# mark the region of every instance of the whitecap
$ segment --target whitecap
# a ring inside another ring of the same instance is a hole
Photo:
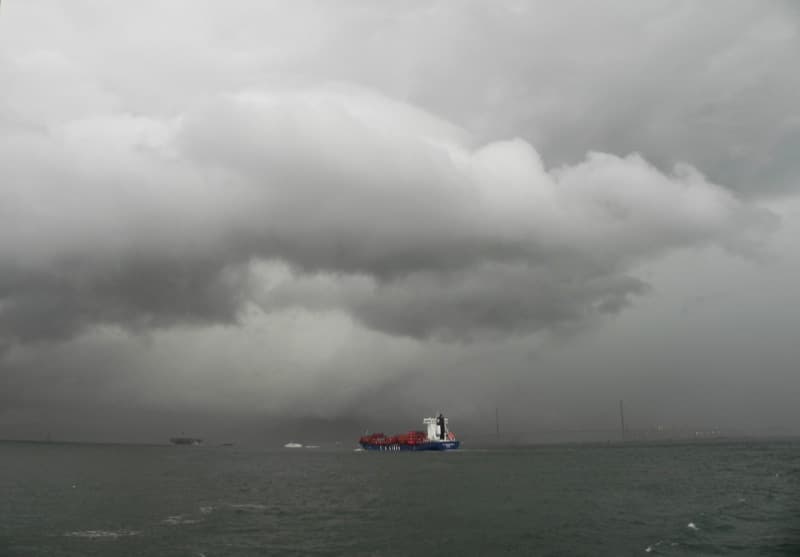
[[[163,520],[162,523],[173,525],[178,525],[195,524],[201,521],[198,520],[187,518],[183,515],[172,515]]]
[[[64,536],[69,537],[73,537],[95,539],[101,538],[110,539],[116,539],[120,537],[138,535],[140,531],[127,530],[123,529],[124,530],[90,530],[67,532]]]
[[[203,514],[209,514],[214,510],[214,506],[201,506],[200,508],[199,506],[199,511]]]
[[[231,504],[230,507],[235,509],[242,510],[265,510],[267,509],[266,505],[261,504],[249,503],[245,503],[241,504]]]

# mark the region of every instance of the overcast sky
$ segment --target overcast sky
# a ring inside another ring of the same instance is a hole
[[[5,1],[0,8],[0,437],[56,436],[86,439],[161,440],[178,432],[235,437],[239,427],[256,437],[269,425],[297,419],[376,427],[397,421],[414,427],[422,416],[441,409],[474,434],[492,430],[498,405],[510,430],[616,428],[618,400],[624,398],[630,427],[717,427],[752,433],[800,433],[797,306],[800,280],[800,11],[794,2],[445,2]]]

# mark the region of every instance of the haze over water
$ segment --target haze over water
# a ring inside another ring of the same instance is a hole
[[[141,446],[17,443],[0,443],[0,556],[46,556],[60,557],[156,555],[160,557],[295,555],[712,555],[797,555],[800,551],[800,445],[796,442],[742,442],[738,443],[598,446],[557,446],[523,449],[471,450],[449,453],[356,453],[351,450],[200,448]]]

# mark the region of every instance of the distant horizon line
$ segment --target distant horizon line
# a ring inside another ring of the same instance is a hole
[[[499,436],[493,434],[482,435],[480,440],[472,436],[462,439],[468,444],[465,448],[518,448],[544,446],[576,445],[597,446],[625,446],[629,445],[652,446],[663,444],[718,444],[754,441],[764,442],[773,441],[800,441],[800,434],[756,434],[722,435],[711,437],[667,437],[655,439],[619,439],[524,441],[511,442],[503,433]],[[244,447],[249,448],[268,448],[281,449],[280,441],[262,443],[249,441],[238,443],[234,441],[206,443],[192,447],[176,445],[167,441],[162,443],[152,442],[69,439],[53,439],[49,440],[25,438],[18,439],[10,438],[0,438],[0,443],[9,444],[66,445],[102,445],[121,446],[166,447],[187,450],[191,449]],[[339,441],[318,441],[314,443],[321,443],[320,448],[339,448],[347,451],[350,447]],[[470,447],[470,439],[475,439],[476,444]],[[353,447],[358,444],[354,440]],[[492,443],[493,438],[496,442]]]

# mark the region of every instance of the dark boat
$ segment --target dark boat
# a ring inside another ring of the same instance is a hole
[[[186,445],[195,446],[203,444],[203,440],[199,438],[187,437],[174,437],[170,439],[170,443],[177,445]]]

